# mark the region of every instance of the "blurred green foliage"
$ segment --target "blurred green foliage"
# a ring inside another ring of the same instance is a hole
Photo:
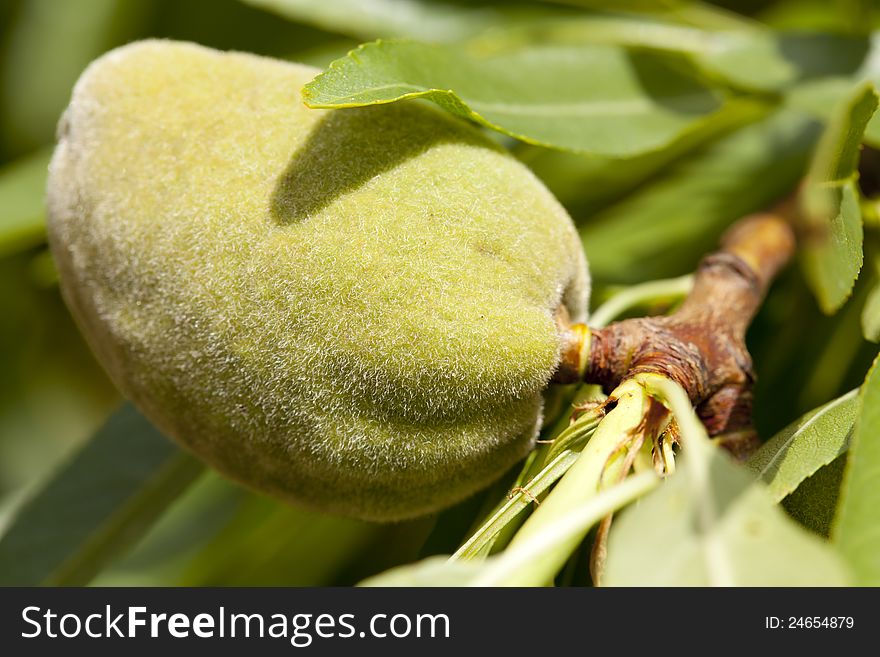
[[[672,1],[462,2],[406,0],[417,19],[388,22],[389,3],[371,3],[380,14],[354,24],[333,0],[290,2],[286,11],[272,12],[284,1],[194,0],[0,0],[0,389],[0,532],[23,497],[102,425],[121,400],[85,346],[61,301],[42,232],[42,187],[55,125],[81,69],[102,52],[137,38],[156,37],[189,40],[217,48],[250,51],[324,66],[363,40],[390,35],[430,38],[431,20],[445,21],[436,39],[454,39],[519,20],[566,17],[585,7],[589,11],[638,9],[683,25],[710,29],[747,24],[848,33],[867,30],[861,2],[817,0],[727,0],[713,4]],[[627,284],[688,273],[730,222],[789,193],[805,171],[822,127],[821,118],[805,106],[781,108],[778,96],[768,95],[732,104],[713,121],[664,150],[624,160],[566,153],[505,141],[557,193],[577,222],[591,262],[598,301]],[[98,584],[297,585],[350,584],[395,565],[454,549],[485,499],[496,499],[487,493],[434,517],[386,527],[321,516],[285,506],[246,491],[208,472],[181,496],[131,551],[97,578]],[[877,349],[862,337],[863,307],[869,298],[876,307],[876,268],[866,268],[852,296],[835,317],[822,315],[796,266],[782,275],[750,331],[749,342],[759,376],[754,419],[765,439],[804,413],[860,385]],[[812,529],[827,533],[830,518],[809,519],[810,489],[786,504],[793,516]],[[839,486],[843,457],[814,476],[814,488]],[[866,236],[866,261],[877,262],[876,236]]]

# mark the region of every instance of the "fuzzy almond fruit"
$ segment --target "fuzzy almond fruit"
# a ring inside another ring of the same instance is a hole
[[[48,186],[50,243],[60,271],[62,292],[90,345],[118,387],[163,431],[219,470],[253,488],[322,511],[381,521],[410,518],[449,506],[490,483],[531,449],[542,415],[542,393],[558,363],[560,340],[553,316],[563,304],[574,320],[584,318],[589,284],[585,260],[571,220],[545,187],[522,165],[472,127],[430,106],[412,102],[350,110],[308,110],[299,89],[319,72],[310,67],[171,41],[146,41],[114,50],[93,63],[79,79],[61,123]]]

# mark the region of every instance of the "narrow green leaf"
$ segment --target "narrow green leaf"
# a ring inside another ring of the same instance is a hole
[[[652,396],[656,396],[672,409],[682,434],[683,454],[682,463],[664,485],[641,500],[638,506],[625,512],[610,534],[605,584],[615,586],[792,586],[796,585],[837,586],[847,583],[847,572],[833,551],[786,516],[747,470],[734,464],[721,450],[711,446],[702,426],[682,388],[668,379],[655,375],[643,375],[638,378]],[[659,555],[646,554],[645,545],[662,545]]]
[[[705,68],[738,86],[765,91],[779,92],[790,91],[800,84],[811,84],[817,80],[832,78],[849,78],[851,83],[876,78],[868,67],[871,63],[869,55],[871,44],[867,38],[827,33],[807,33],[803,32],[779,33],[767,29],[761,30],[756,29],[719,34],[713,39],[712,48],[698,56],[698,62]]]
[[[45,239],[44,198],[48,166],[52,150],[39,151],[4,167],[0,172],[0,256],[6,255],[19,249],[37,245]]]
[[[52,142],[59,117],[69,101],[72,86],[88,63],[113,45],[120,45],[143,33],[143,29],[138,25],[151,9],[149,3],[126,0],[90,0],[75,2],[58,2],[54,0],[29,0],[20,4],[11,24],[4,29],[3,56],[0,60],[0,102],[3,108],[0,127],[5,149],[24,152]]]
[[[822,467],[804,481],[787,497],[782,502],[782,506],[788,514],[803,526],[813,532],[827,538],[830,534],[847,458],[847,454],[842,454],[830,463]]]
[[[573,216],[587,217],[643,190],[655,178],[689,157],[702,154],[709,145],[731,135],[744,127],[767,117],[773,109],[767,104],[747,96],[729,100],[721,109],[678,140],[663,149],[628,158],[601,157],[539,147],[522,147],[515,149],[515,155],[535,172]]]
[[[875,342],[880,342],[880,282],[873,287],[869,293],[862,311],[861,320],[863,334],[866,339]]]
[[[830,117],[834,107],[852,91],[854,81],[853,77],[829,77],[795,86],[787,95],[785,100],[787,105],[810,113],[815,116],[827,121]],[[880,146],[880,115],[875,113],[868,123],[862,141],[876,148]],[[875,86],[880,85],[880,70],[872,71],[870,79]],[[874,59],[880,62],[880,55],[875,54]]]
[[[863,34],[870,31],[873,6],[872,0],[836,0],[843,19],[849,31],[854,34]]]
[[[373,587],[441,587],[470,586],[475,579],[487,568],[487,562],[461,561],[449,561],[445,556],[432,556],[416,563],[391,569],[361,582],[358,586]]]
[[[643,496],[659,485],[660,480],[653,471],[649,470],[628,477],[621,482],[607,487],[571,506],[565,512],[542,524],[540,532],[534,532],[511,543],[509,548],[492,559],[485,570],[478,574],[472,584],[478,586],[535,586],[552,580],[553,574],[564,564],[565,559],[555,563],[556,557],[547,557],[556,553],[569,554],[583,540],[590,528],[599,523],[602,519]]]
[[[209,468],[195,482],[179,495],[174,503],[163,513],[138,542],[117,559],[110,563],[90,582],[89,586],[179,586],[183,584],[183,575],[192,560],[202,553],[205,546],[216,540],[251,493]]]
[[[825,123],[829,121],[836,106],[840,104],[851,93],[855,85],[859,83],[850,76],[832,76],[830,77],[821,77],[796,84],[786,91],[784,98],[785,105],[808,113]],[[865,134],[867,139],[871,132],[872,123],[870,121]]]
[[[751,23],[745,29],[707,30],[645,19],[644,16],[620,17],[600,16],[559,20],[551,19],[533,24],[492,31],[475,41],[475,45],[514,42],[570,44],[609,44],[685,55],[709,76],[734,86],[756,91],[784,94],[786,105],[825,120],[829,118],[833,107],[847,97],[854,85],[867,81],[880,85],[880,37],[861,34],[837,34],[830,32],[801,32],[779,33]],[[865,140],[875,146],[880,145],[880,117],[874,116],[865,130]]]
[[[805,415],[785,428],[767,442],[752,456],[747,465],[767,487],[768,494],[777,502],[789,495],[806,479],[845,452],[848,448],[853,427],[860,405],[856,389]]]
[[[736,30],[753,28],[759,25],[757,21],[735,12],[709,3],[692,0],[562,0],[567,4],[602,11],[624,12],[636,14],[642,17],[646,15],[654,16],[671,22],[714,30]]]
[[[597,412],[584,414],[570,426],[554,437],[552,447],[544,452],[546,458],[540,470],[524,481],[517,492],[509,495],[493,512],[486,520],[462,545],[451,558],[456,559],[472,559],[484,554],[484,549],[494,538],[538,497],[567,472],[576,461],[585,444],[593,434],[600,420],[600,414]]]
[[[710,72],[735,85],[768,92],[783,93],[787,106],[807,112],[823,120],[829,119],[835,106],[848,98],[854,85],[868,81],[880,86],[880,36],[835,34],[831,32],[802,32],[778,33],[767,30],[750,30],[717,34],[711,37],[711,47],[701,52],[692,52],[695,62]],[[865,141],[875,146],[880,145],[880,117],[874,115],[865,130]]]
[[[579,152],[619,156],[629,156],[661,148],[676,140],[721,106],[721,100],[715,92],[656,56],[641,55],[613,47],[591,46],[524,47],[485,57],[472,56],[458,47],[430,45],[408,41],[378,42],[362,46],[334,64],[304,87],[303,98],[310,107],[325,108],[355,107],[387,103],[410,98],[425,98],[456,115],[467,118],[525,142]]]
[[[187,586],[314,586],[327,585],[335,574],[348,564],[380,533],[381,525],[326,515],[299,509],[253,493],[246,496],[225,528],[192,555],[178,583]]]
[[[638,506],[625,512],[611,530],[605,577],[608,586],[697,586],[714,585],[737,586],[838,586],[847,584],[847,573],[834,554],[818,539],[788,519],[761,487],[752,483],[749,474],[728,461],[719,451],[713,450],[708,465],[711,475],[706,482],[698,483],[684,466],[661,488],[643,499]],[[697,502],[701,499],[712,499],[717,513],[707,522],[700,518]],[[658,555],[645,550],[646,545],[662,546]],[[689,453],[682,459],[699,458]]]
[[[690,0],[562,0],[568,4],[588,9],[606,11],[613,8],[619,11],[642,13],[662,12],[676,10],[689,5],[696,4]]]
[[[879,96],[871,83],[864,83],[855,89],[851,96],[837,108],[818,145],[801,197],[801,204],[807,235],[804,241],[803,258],[807,279],[823,311],[829,315],[837,311],[850,296],[863,262],[863,232],[859,194],[856,183],[859,150],[866,126],[876,110]]]
[[[649,402],[645,389],[637,382],[627,379],[610,394],[616,400],[616,404],[599,423],[592,437],[575,461],[549,494],[534,511],[510,542],[506,552],[521,550],[530,551],[530,545],[541,544],[543,548],[540,559],[533,559],[515,573],[507,571],[503,582],[508,585],[539,586],[551,581],[589,530],[590,524],[577,524],[578,530],[564,531],[565,519],[578,508],[588,508],[604,488],[625,476],[624,466],[627,440],[641,424]],[[545,543],[547,533],[553,534],[556,538]]]
[[[627,313],[641,306],[663,302],[671,305],[682,301],[693,289],[694,275],[686,275],[672,279],[655,280],[632,286],[619,292],[595,310],[591,315],[589,321],[590,327],[595,328],[603,327]]]
[[[841,20],[840,13],[834,3],[826,0],[779,0],[761,10],[760,15],[762,23],[778,30],[792,31],[796,30],[805,31],[817,31],[822,30],[839,34],[841,26]]]
[[[0,542],[0,585],[84,585],[110,561],[136,542],[182,491],[203,472],[201,463],[175,446],[130,405],[126,404],[112,416],[85,447],[44,485],[20,510]]]
[[[876,113],[869,122],[866,128],[864,142],[875,148],[880,147],[880,117]]]
[[[597,15],[571,16],[532,21],[491,30],[474,38],[469,45],[476,49],[505,48],[526,44],[583,45],[612,45],[685,54],[701,54],[710,50],[718,37],[710,32],[683,25],[646,18],[644,15]]]
[[[591,217],[576,217],[593,276],[606,282],[627,283],[677,276],[693,270],[700,258],[715,247],[719,236],[730,223],[775,201],[790,191],[802,176],[819,132],[819,124],[813,119],[795,111],[781,111],[760,122],[730,134],[696,155],[669,166],[661,177],[642,186],[620,202]]]
[[[846,99],[836,109],[831,122],[820,140],[808,174],[809,182],[816,184],[837,183],[846,181],[857,173],[860,150],[865,128],[877,109],[880,96],[872,83],[866,82],[855,87]]]
[[[859,360],[859,353],[865,344],[860,338],[861,311],[869,288],[864,285],[859,285],[854,288],[854,295],[835,316],[833,322],[829,322],[826,329],[817,338],[811,338],[811,344],[799,343],[800,354],[811,353],[809,363],[798,383],[798,407],[809,408],[816,407],[839,394],[845,388],[848,375]],[[801,319],[801,326],[810,325],[802,322],[813,322],[817,320]],[[861,366],[864,369],[864,358]]]
[[[517,586],[541,584],[545,580],[534,576],[535,570],[552,574],[559,566],[546,566],[546,555],[562,546],[564,551],[578,542],[589,529],[604,517],[640,497],[658,485],[660,479],[651,471],[629,477],[622,482],[609,487],[571,507],[553,520],[542,526],[542,530],[511,546],[506,550],[481,562],[432,557],[417,563],[393,569],[363,582],[364,586]]]
[[[363,39],[374,39],[378,37],[407,37],[440,42],[461,39],[489,26],[498,18],[498,13],[490,8],[468,8],[421,0],[334,0],[317,2],[313,0],[242,0],[247,4],[275,13],[294,21],[310,24],[332,32]]]
[[[591,437],[602,415],[598,407],[606,398],[600,386],[574,384],[570,386],[558,386],[555,391],[545,395],[545,421],[540,437],[550,443],[541,445],[528,456],[515,479],[501,489],[493,487],[494,499],[503,496],[494,506],[485,508],[479,516],[479,525],[471,524],[469,537],[457,547],[452,559],[482,558],[505,549],[535,506],[534,500],[540,500],[545,490],[567,472]],[[583,404],[596,404],[594,410],[583,413],[572,422],[571,408]],[[526,489],[516,491],[517,486]]]
[[[880,586],[880,490],[880,365],[879,357],[871,369],[861,389],[861,408],[857,418],[832,536],[854,571],[857,583],[869,586]]]
[[[802,195],[805,199],[803,216],[809,232],[802,249],[803,263],[807,281],[824,313],[833,314],[844,304],[851,294],[863,261],[863,230],[857,189],[854,181],[850,180],[839,185],[805,188]]]

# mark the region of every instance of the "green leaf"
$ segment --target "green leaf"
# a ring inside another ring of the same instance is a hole
[[[861,409],[856,421],[853,438],[832,533],[834,540],[854,571],[858,584],[870,586],[880,585],[880,495],[879,475],[880,471],[880,367],[877,358],[861,389]]]
[[[587,9],[607,11],[614,8],[619,11],[645,13],[663,12],[677,10],[695,3],[690,0],[564,0],[569,4]]]
[[[668,379],[655,375],[642,375],[638,378],[652,396],[660,398],[674,413],[682,434],[683,454],[682,463],[662,487],[643,498],[637,506],[626,511],[610,534],[604,583],[614,586],[791,586],[797,585],[836,586],[847,584],[847,572],[839,559],[823,542],[800,527],[786,516],[748,470],[734,464],[725,453],[710,444],[705,431],[682,388]],[[645,546],[658,546],[655,554]]]
[[[782,501],[782,505],[788,514],[806,528],[824,537],[828,537],[830,533],[845,467],[847,454],[843,454],[819,469],[811,476],[802,482],[795,491]]]
[[[407,37],[433,41],[451,41],[463,38],[489,26],[498,16],[497,12],[489,8],[476,9],[420,0],[328,0],[317,2],[313,0],[243,0],[248,4],[273,12],[294,21],[310,24],[329,31],[362,39],[374,39],[378,37]]]
[[[852,83],[870,78],[862,68],[866,61],[870,45],[866,38],[824,33],[779,33],[766,29],[724,33],[715,37],[712,49],[698,59],[700,64],[737,86],[764,91],[787,91],[802,83],[807,83],[823,78],[851,78]]]
[[[807,279],[824,313],[831,314],[837,311],[850,296],[863,262],[863,232],[859,194],[856,181],[860,145],[867,125],[877,108],[879,95],[871,83],[865,83],[856,88],[849,98],[837,108],[818,145],[801,197],[802,214],[806,229],[803,252],[803,260]]]
[[[810,232],[802,247],[803,263],[807,281],[824,313],[833,314],[844,304],[851,294],[863,261],[863,230],[857,189],[853,180],[837,185],[805,189],[802,195],[806,198],[803,216]]]
[[[541,530],[513,544],[504,551],[481,562],[432,557],[417,563],[393,569],[363,582],[366,586],[518,586],[542,584],[546,578],[543,573],[549,573],[548,578],[558,569],[558,565],[547,565],[545,555],[561,548],[568,553],[572,544],[577,544],[587,531],[604,517],[638,498],[657,486],[659,481],[656,475],[649,471],[628,478],[570,506],[552,520],[541,526]]]
[[[747,465],[767,487],[768,494],[777,502],[789,495],[806,479],[847,451],[853,427],[860,405],[856,389],[805,415],[781,431],[766,443],[752,456]]]
[[[326,585],[332,581],[332,576],[357,557],[380,532],[382,526],[350,519],[325,515],[290,506],[251,492],[247,495],[223,530],[193,554],[178,583],[185,586],[313,586]]]
[[[540,530],[529,533],[519,533],[507,549],[489,560],[486,570],[478,574],[473,584],[479,586],[536,586],[552,581],[553,576],[564,564],[566,559],[584,538],[591,527],[597,524],[604,518],[640,498],[659,485],[660,480],[653,471],[649,470],[628,477],[621,482],[575,500],[571,495],[563,503],[561,493],[551,493],[547,500],[554,494],[559,504],[556,508],[557,513],[544,516],[540,524]]]
[[[814,82],[797,85],[789,92],[786,98],[787,105],[807,111],[824,120],[828,120],[834,107],[852,91],[854,82],[852,78],[841,78],[836,77],[820,79]],[[880,115],[875,113],[865,129],[863,141],[876,148],[880,146]],[[880,69],[872,74],[871,80],[876,87],[880,83]],[[880,55],[874,56],[880,61]]]
[[[463,561],[450,561],[444,556],[434,556],[412,564],[392,569],[363,581],[358,585],[369,587],[442,587],[469,586],[487,567],[487,562]]]
[[[620,202],[591,217],[575,217],[594,279],[607,282],[632,283],[681,275],[692,271],[701,257],[716,247],[719,236],[730,223],[775,201],[790,191],[802,176],[819,131],[818,123],[806,115],[793,111],[781,111],[756,124],[748,126],[719,140],[694,156],[673,164],[659,178],[644,185]]]
[[[90,582],[89,586],[179,586],[183,584],[183,575],[193,558],[197,559],[207,545],[216,539],[249,496],[249,492],[208,467],[200,478],[179,495],[175,501],[132,548],[108,565]]]
[[[870,291],[862,310],[861,321],[863,333],[866,339],[875,342],[880,342],[880,283],[877,283]]]
[[[837,0],[841,14],[847,27],[851,33],[858,34],[866,33],[870,30],[873,6],[872,0]]]
[[[453,559],[471,559],[482,555],[485,549],[500,532],[515,519],[552,485],[565,474],[578,458],[585,445],[593,434],[601,419],[601,414],[597,411],[584,413],[574,422],[552,438],[553,442],[551,448],[538,452],[544,458],[537,472],[529,472],[517,491],[508,495],[507,499],[503,501],[453,555]]]
[[[848,180],[857,173],[861,143],[865,128],[877,109],[880,96],[871,82],[859,84],[836,109],[831,122],[819,142],[808,176],[809,182],[816,184],[841,183]]]
[[[880,147],[880,118],[876,113],[867,125],[865,132],[864,141],[871,146],[876,148]]]
[[[44,197],[49,159],[52,151],[47,149],[35,153],[6,166],[0,172],[0,257],[18,250],[40,244],[45,238],[45,222]]]
[[[841,15],[835,3],[827,0],[777,0],[773,5],[761,11],[761,22],[781,31],[826,31],[836,33],[841,32]]]
[[[708,463],[711,475],[707,482],[697,482],[687,468],[680,469],[663,487],[642,499],[638,506],[627,511],[613,527],[610,536],[605,579],[608,586],[698,586],[713,585],[736,586],[838,586],[847,584],[846,571],[834,554],[818,539],[786,517],[761,486],[753,484],[749,474],[728,461],[720,452],[714,450]],[[698,500],[712,500],[714,513],[708,520],[701,517]],[[657,546],[657,553],[647,550],[645,546]],[[688,453],[683,459],[700,458]]]
[[[591,525],[571,520],[571,514],[588,509],[612,483],[626,477],[629,464],[626,459],[627,443],[641,424],[649,402],[643,386],[632,380],[626,380],[610,393],[617,403],[602,419],[578,457],[550,493],[533,512],[510,542],[504,554],[519,553],[530,554],[534,546],[540,545],[540,559],[533,555],[515,571],[505,566],[505,574],[496,583],[520,586],[541,586],[552,580],[587,533]],[[594,521],[615,510],[615,506],[595,517]],[[657,479],[652,470],[651,477]]]
[[[809,346],[800,341],[798,347],[802,358],[804,351],[811,354],[807,370],[797,382],[799,390],[797,395],[798,407],[808,408],[815,407],[836,396],[848,387],[847,382],[848,376],[854,367],[865,368],[864,357],[860,358],[860,353],[865,345],[860,334],[861,311],[869,288],[865,285],[859,285],[854,288],[854,295],[835,316],[833,322],[828,322],[824,331],[818,335],[818,340],[811,336]],[[801,326],[815,326],[816,319],[801,318],[800,322]]]
[[[168,440],[130,405],[126,404],[109,419],[86,446],[24,505],[0,542],[0,586],[84,585],[110,561],[136,542],[165,510],[203,472],[203,466]]]
[[[69,101],[72,86],[89,62],[114,45],[120,45],[143,33],[137,26],[150,10],[149,3],[126,0],[92,0],[60,3],[55,0],[30,0],[20,4],[9,26],[4,25],[3,57],[0,61],[0,103],[3,109],[0,124],[5,149],[23,152],[51,143],[60,115]]]
[[[672,306],[684,300],[692,290],[694,279],[693,275],[686,275],[673,279],[650,281],[621,290],[591,313],[589,324],[591,328],[601,328],[639,308],[660,303],[668,306]]]
[[[508,48],[526,44],[583,45],[612,45],[685,54],[701,54],[710,50],[718,37],[710,32],[673,23],[647,18],[643,15],[597,15],[555,17],[507,26],[489,31],[473,39],[469,45],[480,50]]]
[[[614,47],[588,46],[524,47],[481,58],[462,51],[460,47],[430,45],[407,41],[377,42],[361,46],[307,84],[302,93],[307,106],[319,108],[355,107],[382,104],[410,98],[425,98],[456,115],[467,118],[525,142],[573,151],[625,157],[662,148],[696,127],[702,119],[722,106],[717,94],[659,57],[633,53]]]
[[[756,26],[757,22],[738,13],[707,3],[690,0],[563,0],[568,4],[601,11],[624,12],[638,14],[642,17],[647,14],[673,22],[707,29],[728,30],[748,29]]]
[[[515,155],[535,172],[573,216],[587,217],[637,193],[658,176],[690,156],[704,152],[706,147],[744,127],[767,117],[771,109],[767,104],[743,97],[730,100],[722,108],[685,135],[664,149],[628,158],[599,157],[540,147],[521,147],[515,150]]]
[[[757,90],[784,94],[786,104],[825,120],[830,118],[834,107],[849,96],[854,85],[869,81],[880,86],[880,58],[878,54],[880,36],[852,35],[817,32],[776,33],[768,30],[752,30],[718,34],[711,36],[711,47],[701,52],[692,52],[697,64],[732,84]],[[874,116],[865,130],[865,140],[873,145],[880,145],[880,117]]]
[[[880,85],[880,58],[877,53],[880,36],[867,37],[862,29],[851,35],[828,32],[799,32],[779,33],[754,24],[745,25],[746,29],[707,30],[635,16],[598,16],[551,19],[489,32],[474,42],[478,46],[498,48],[510,43],[581,44],[609,44],[685,55],[709,76],[727,84],[753,91],[783,94],[787,105],[827,120],[833,107],[848,96],[853,86],[867,80]],[[865,130],[868,143],[880,146],[880,117],[875,117]]]

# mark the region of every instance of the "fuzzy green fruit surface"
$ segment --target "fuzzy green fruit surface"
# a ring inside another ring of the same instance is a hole
[[[578,237],[566,212],[528,170],[470,126],[420,102],[348,110],[309,110],[301,101],[300,88],[318,72],[312,68],[244,54],[218,52],[190,44],[149,40],[113,51],[92,64],[79,80],[61,124],[48,187],[50,242],[59,267],[63,294],[89,343],[117,385],[163,431],[222,472],[254,488],[318,510],[381,521],[412,517],[445,507],[490,484],[532,447],[542,415],[542,393],[558,362],[559,339],[553,315],[562,304],[576,320],[585,314],[589,281]]]

